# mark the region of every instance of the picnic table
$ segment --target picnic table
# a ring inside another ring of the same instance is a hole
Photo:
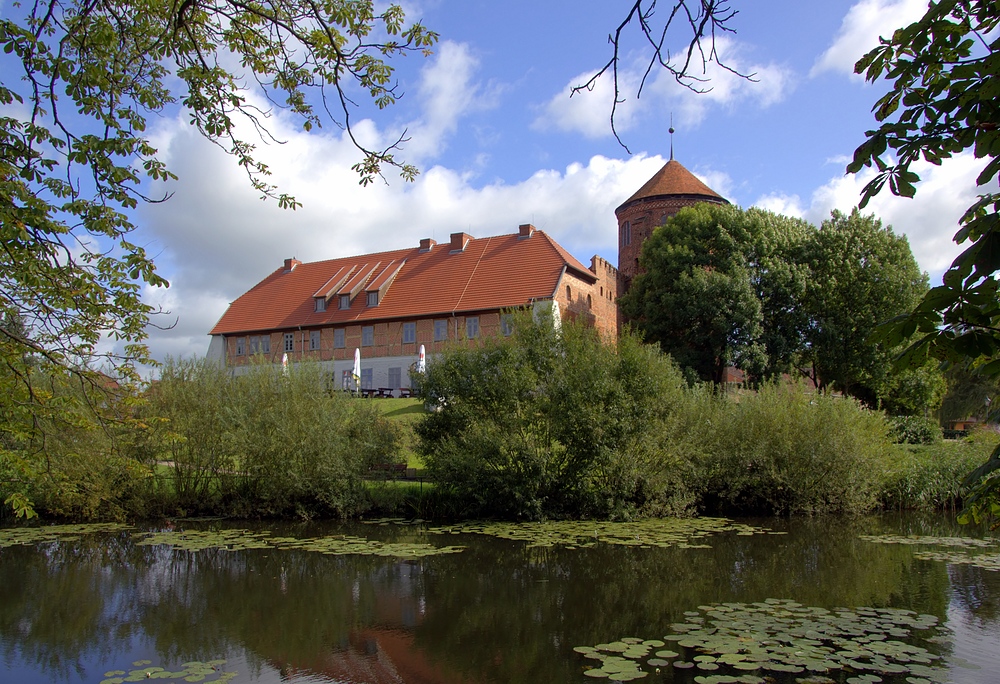
[[[377,396],[380,398],[393,398],[393,388],[381,387],[378,390]]]
[[[399,388],[399,394],[400,398],[409,398],[412,396],[412,392],[411,388]]]

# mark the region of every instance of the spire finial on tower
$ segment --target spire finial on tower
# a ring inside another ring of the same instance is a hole
[[[668,130],[670,137],[670,160],[672,161],[674,160],[673,141],[673,135],[675,131],[673,127],[672,120],[672,112],[670,118],[670,126]]]

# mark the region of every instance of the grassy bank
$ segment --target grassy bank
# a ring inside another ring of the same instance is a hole
[[[379,410],[381,414],[398,426],[401,432],[400,453],[401,458],[400,462],[405,462],[408,468],[415,470],[418,475],[422,473],[425,464],[416,451],[416,439],[413,428],[426,414],[423,401],[417,398],[392,398],[390,399],[374,399],[370,400]]]

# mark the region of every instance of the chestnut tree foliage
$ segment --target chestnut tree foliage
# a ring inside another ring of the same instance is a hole
[[[113,391],[136,379],[135,364],[150,361],[144,342],[152,308],[141,299],[142,288],[167,286],[149,254],[131,238],[135,227],[127,213],[146,198],[143,184],[173,178],[146,131],[149,119],[182,107],[192,126],[231,154],[263,197],[274,198],[282,207],[295,208],[296,200],[267,183],[268,168],[255,157],[254,145],[240,134],[239,120],[247,118],[266,140],[268,111],[255,107],[248,96],[253,88],[273,105],[297,116],[305,130],[330,122],[344,128],[361,151],[356,170],[365,184],[392,166],[409,180],[417,170],[394,156],[401,139],[383,149],[369,149],[355,140],[351,130],[352,97],[363,97],[383,109],[399,97],[391,61],[409,52],[428,53],[438,35],[407,19],[400,5],[378,5],[370,0],[36,0],[7,6],[0,23],[0,395],[0,491],[20,514],[31,510],[19,484],[46,473],[46,435],[42,427],[53,415],[82,416],[66,406],[81,403],[97,418],[119,414],[121,398]],[[60,386],[70,376],[85,386],[81,393],[53,392],[50,386],[57,375]],[[103,351],[102,338],[121,345],[122,352]],[[92,370],[100,365],[117,379],[104,381]]]
[[[856,71],[870,81],[889,80],[891,89],[873,107],[879,127],[866,133],[867,139],[857,150],[847,171],[854,172],[873,166],[877,173],[864,189],[862,206],[886,187],[894,194],[912,198],[921,178],[911,167],[921,159],[939,166],[944,160],[969,151],[984,164],[976,181],[980,196],[963,214],[954,241],[966,247],[945,273],[942,284],[930,289],[914,309],[888,326],[883,337],[891,344],[916,337],[901,357],[902,364],[919,367],[928,358],[969,366],[987,377],[1000,376],[1000,308],[997,273],[1000,268],[1000,194],[996,191],[1000,160],[1000,23],[1000,5],[993,0],[942,0],[932,3],[921,19],[896,31],[856,63]],[[995,451],[988,462],[971,474],[966,483],[971,487],[964,519],[1000,521],[1000,449]]]

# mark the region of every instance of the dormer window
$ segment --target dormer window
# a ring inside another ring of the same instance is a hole
[[[316,312],[322,312],[326,311],[326,302],[325,298],[319,297],[314,298],[315,307],[314,310]]]
[[[371,307],[378,306],[379,300],[379,293],[376,289],[376,291],[367,292],[367,306]]]
[[[350,294],[343,294],[339,296],[339,308],[343,310],[344,309],[350,309]]]

